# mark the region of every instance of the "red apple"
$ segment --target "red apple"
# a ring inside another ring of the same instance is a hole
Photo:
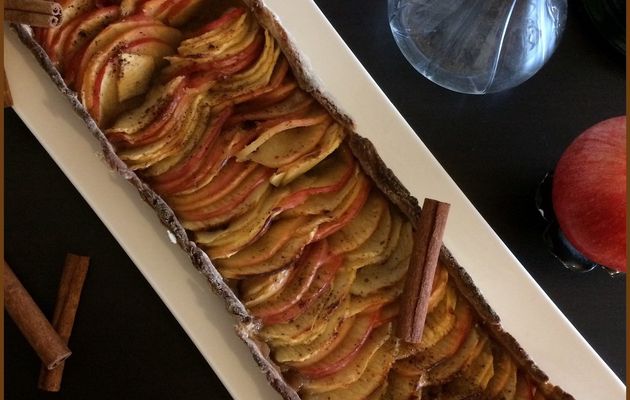
[[[569,146],[560,159],[554,173],[552,193],[553,208],[560,228],[569,241],[579,252],[592,261],[622,272],[626,270],[626,118],[622,116],[603,121],[585,131]]]

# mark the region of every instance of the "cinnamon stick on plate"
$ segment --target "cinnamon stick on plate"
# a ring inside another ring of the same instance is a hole
[[[401,297],[401,305],[397,328],[397,334],[399,338],[408,343],[417,343],[421,341],[435,273],[442,243],[442,239],[450,206],[449,204],[430,199],[425,199],[418,222],[411,259],[403,293]]]
[[[80,296],[87,273],[89,264],[89,257],[81,256],[73,254],[67,254],[59,286],[56,303],[52,320],[52,325],[65,343],[68,343],[72,330],[79,303]],[[42,390],[56,392],[60,390],[62,377],[64,368],[64,363],[62,363],[54,369],[47,369],[43,364],[41,369],[38,383],[38,387]]]
[[[3,89],[4,95],[3,99],[4,107],[9,107],[13,105],[13,101],[10,90],[8,82],[4,68],[2,70],[4,88]]]
[[[19,329],[36,352],[48,370],[57,366],[70,356],[71,352],[65,343],[53,328],[27,291],[22,285],[5,260],[4,265],[3,281],[4,283],[4,300],[5,308]]]
[[[60,25],[62,21],[62,8],[60,4],[56,2],[43,0],[5,0],[4,7],[4,19],[9,21],[26,24],[39,27],[56,27]]]

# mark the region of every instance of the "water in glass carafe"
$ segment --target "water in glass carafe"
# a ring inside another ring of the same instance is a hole
[[[520,84],[535,74],[547,61],[557,46],[565,24],[567,5],[566,0],[389,0],[389,21],[396,42],[407,59],[416,69],[433,82],[457,92],[480,94],[502,91]]]

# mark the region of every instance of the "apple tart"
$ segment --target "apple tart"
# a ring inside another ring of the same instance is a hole
[[[197,267],[227,301],[228,309],[240,319],[236,329],[271,382],[286,399],[572,399],[547,379],[509,334],[502,330],[497,317],[446,248],[442,248],[431,292],[422,341],[418,344],[403,343],[395,335],[400,299],[412,257],[417,203],[381,161],[372,145],[353,131],[352,122],[316,86],[278,21],[260,1],[208,3],[204,0],[122,0],[121,4],[81,0],[64,1],[64,22],[59,28],[35,29],[16,27],[21,38],[28,44],[101,142],[108,163],[139,189],[144,199],[153,206]]]

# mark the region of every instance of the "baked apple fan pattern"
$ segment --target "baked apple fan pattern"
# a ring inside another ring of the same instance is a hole
[[[244,6],[223,7],[221,14],[208,13],[202,0],[124,0],[119,4],[104,4],[90,0],[68,0],[64,8],[64,23],[60,28],[36,30],[35,37],[107,137],[121,159],[170,205],[191,239],[204,250],[249,311],[262,325],[256,336],[270,347],[270,355],[287,381],[303,399],[549,399],[572,398],[553,385],[494,334],[444,265],[438,264],[421,344],[404,344],[394,335],[399,303],[412,252],[414,233],[410,220],[379,190],[355,157],[347,142],[352,133],[299,85],[278,42]]]

